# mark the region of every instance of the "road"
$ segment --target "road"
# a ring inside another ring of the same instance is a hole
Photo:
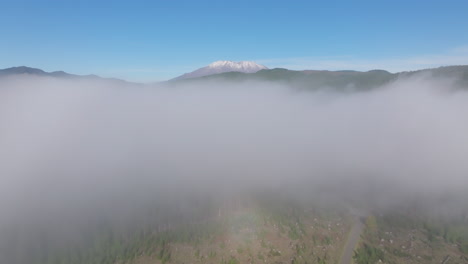
[[[358,242],[359,242],[360,236],[363,231],[365,227],[365,226],[364,222],[360,219],[365,219],[365,218],[361,213],[361,216],[357,215],[355,217],[355,222],[348,236],[348,237],[341,259],[340,264],[351,264],[354,251]]]

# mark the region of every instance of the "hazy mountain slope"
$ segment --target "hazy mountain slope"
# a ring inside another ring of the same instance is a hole
[[[331,88],[350,91],[357,90],[367,90],[382,85],[395,79],[396,75],[385,71],[377,70],[367,72],[347,71],[295,71],[279,68],[268,70],[262,70],[252,74],[236,72],[232,72],[213,75],[187,80],[180,80],[177,82],[191,82],[217,80],[223,80],[236,82],[245,81],[258,81],[277,82],[290,85],[294,88],[312,90],[323,88]]]
[[[461,65],[457,66],[448,66],[431,69],[426,69],[415,71],[398,73],[398,77],[408,77],[413,76],[419,74],[427,74],[437,78],[450,78],[455,80],[455,85],[463,87],[468,87],[468,65]]]
[[[373,70],[365,72],[353,71],[318,71],[314,70],[296,71],[279,68],[261,70],[255,73],[232,72],[217,74],[185,80],[176,80],[175,83],[186,82],[193,82],[219,80],[234,82],[251,81],[258,81],[277,82],[287,84],[297,89],[314,90],[325,88],[343,91],[364,91],[372,89],[394,81],[399,78],[406,78],[418,75],[428,75],[439,78],[439,77],[454,79],[457,87],[468,87],[468,66],[448,66],[438,68],[421,70],[409,72],[392,73],[382,70]]]

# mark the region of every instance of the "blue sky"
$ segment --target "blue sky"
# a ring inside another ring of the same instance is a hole
[[[95,74],[138,81],[155,81],[168,79],[203,66],[217,60],[252,60],[270,67],[284,67],[292,69],[325,69],[336,70],[345,69],[366,70],[381,68],[393,71],[407,70],[453,64],[468,64],[468,1],[254,1],[181,1],[175,0],[153,1],[86,1],[46,0],[40,1],[0,0],[0,68],[23,65],[40,68],[48,71],[61,70],[78,74]]]

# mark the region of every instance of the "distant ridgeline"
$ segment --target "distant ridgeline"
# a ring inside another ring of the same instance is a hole
[[[169,82],[173,84],[220,80],[233,82],[256,81],[282,83],[303,90],[316,90],[326,88],[341,91],[366,91],[392,82],[398,79],[412,77],[420,75],[437,78],[450,78],[455,81],[454,86],[461,88],[468,88],[468,66],[449,66],[432,69],[427,69],[409,72],[392,73],[382,70],[373,70],[365,72],[355,71],[328,71],[314,70],[296,71],[279,68],[261,70],[255,73],[229,72],[196,78],[180,80],[173,80]]]
[[[40,69],[23,66],[18,66],[20,67],[13,67],[0,70],[0,77],[5,76],[17,75],[26,74],[40,76],[45,76],[61,78],[75,78],[79,77],[94,78],[99,78],[98,76],[94,75],[85,75],[85,76],[70,74],[62,71],[46,72]]]
[[[114,78],[104,78],[93,74],[87,75],[79,75],[67,73],[63,71],[46,72],[40,69],[23,66],[13,67],[4,69],[0,69],[0,78],[4,77],[15,76],[23,76],[25,75],[43,77],[48,77],[64,79],[83,80],[98,81],[102,81],[118,83],[122,83],[133,84],[126,81],[120,79]]]

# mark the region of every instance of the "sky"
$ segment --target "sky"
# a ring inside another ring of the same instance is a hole
[[[92,1],[46,0],[42,1],[0,0],[0,68],[24,65],[50,71],[62,70],[73,74],[95,74],[106,77],[115,77],[133,81],[146,82],[166,80],[207,65],[216,60],[254,61],[270,68],[280,67],[297,70],[310,69],[345,70],[358,70],[385,69],[392,72],[450,65],[468,64],[468,19],[466,19],[467,1],[264,1],[183,1],[179,0],[163,1]]]

